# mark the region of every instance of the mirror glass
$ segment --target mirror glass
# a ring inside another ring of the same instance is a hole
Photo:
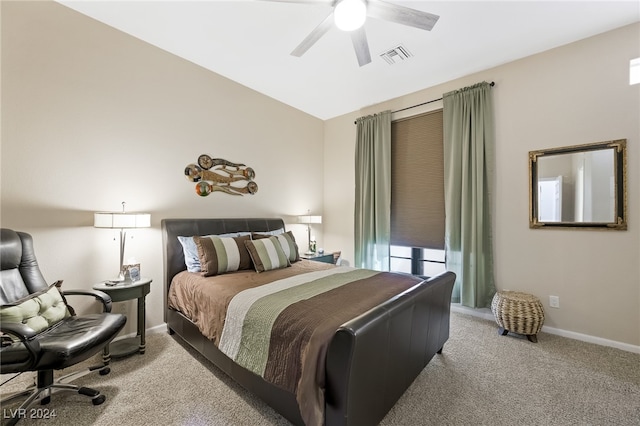
[[[626,164],[626,139],[606,142],[536,151],[529,152],[530,166],[530,228],[546,227],[574,227],[620,229],[626,229],[626,192],[625,188]]]

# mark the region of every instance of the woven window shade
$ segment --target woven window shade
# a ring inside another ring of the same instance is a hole
[[[393,122],[391,128],[392,148],[391,245],[440,249],[444,249],[445,219],[444,196],[443,122],[442,109],[424,114]]]

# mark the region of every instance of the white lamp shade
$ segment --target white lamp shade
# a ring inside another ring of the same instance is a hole
[[[298,222],[300,223],[309,224],[322,223],[322,216],[303,215],[298,217]]]
[[[146,213],[122,213],[100,212],[96,212],[94,215],[94,227],[99,228],[112,228],[117,229],[150,227],[150,214]]]
[[[361,0],[341,0],[336,6],[334,12],[334,20],[336,25],[340,30],[347,31],[352,31],[361,27],[364,23],[366,19],[366,4]]]

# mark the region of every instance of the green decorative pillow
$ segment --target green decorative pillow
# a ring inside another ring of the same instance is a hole
[[[279,241],[284,252],[290,262],[295,262],[300,260],[298,249],[295,239],[291,230],[284,233],[274,237]]]
[[[254,240],[249,240],[245,241],[246,246],[253,262],[255,268],[257,272],[262,272],[270,270],[278,269],[290,266],[289,261],[283,250],[280,242],[276,236],[272,236],[272,237]]]
[[[22,323],[37,332],[41,332],[65,318],[71,315],[58,289],[54,284],[47,290],[31,294],[29,296],[9,304],[0,307],[0,322],[5,323]]]
[[[250,241],[250,235],[235,237],[221,237],[212,235],[203,237],[194,236],[193,239],[197,248],[201,271],[204,276],[212,276],[234,271],[248,269],[252,268],[251,258],[245,245],[245,241]]]
[[[285,254],[290,262],[295,262],[300,260],[298,247],[295,241],[295,237],[291,231],[286,232],[275,235],[279,242]],[[260,233],[252,233],[252,239],[256,240],[270,237],[269,235]]]

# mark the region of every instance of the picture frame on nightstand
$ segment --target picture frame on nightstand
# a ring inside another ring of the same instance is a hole
[[[124,271],[125,280],[133,282],[139,281],[141,276],[140,271],[140,265],[139,263],[137,264],[132,264],[126,265],[123,267]]]

